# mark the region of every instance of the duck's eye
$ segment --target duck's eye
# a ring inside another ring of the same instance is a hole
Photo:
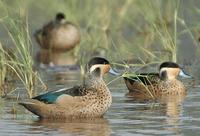
[[[167,71],[162,71],[160,74],[160,76],[161,80],[165,80],[167,77]]]

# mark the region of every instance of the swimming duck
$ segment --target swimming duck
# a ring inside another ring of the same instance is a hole
[[[85,118],[102,117],[105,112],[107,111],[111,104],[112,100],[111,94],[104,81],[103,78],[104,75],[109,72],[112,74],[114,72],[111,68],[109,63],[106,59],[99,57],[93,57],[89,62],[86,67],[87,71],[87,75],[84,81],[83,85],[77,86],[75,86],[71,88],[65,88],[55,91],[51,91],[41,95],[34,97],[33,98],[23,102],[18,103],[24,106],[28,110],[42,118],[52,119],[75,118]]]
[[[165,62],[161,64],[159,69],[159,73],[146,73],[136,74],[136,76],[134,76],[124,77],[126,85],[129,91],[128,96],[141,95],[141,94],[144,95],[152,97],[155,97],[165,95],[179,95],[184,94],[186,93],[186,89],[182,82],[177,79],[177,76],[179,76],[187,78],[191,78],[192,77],[186,74],[185,74],[178,64],[177,64],[173,62]]]
[[[36,40],[43,49],[51,49],[52,51],[63,52],[73,49],[80,41],[80,32],[76,25],[73,24],[73,23],[66,21],[65,16],[63,13],[57,13],[57,14],[54,21],[49,22],[49,23],[35,33],[34,35],[36,39]]]

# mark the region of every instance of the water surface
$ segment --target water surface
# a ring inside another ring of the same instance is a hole
[[[104,116],[104,118],[96,119],[69,120],[65,121],[57,121],[39,120],[36,116],[25,110],[22,106],[18,105],[16,99],[0,99],[0,135],[10,135],[14,136],[33,135],[60,135],[73,136],[78,135],[85,136],[83,135],[92,136],[102,136],[117,135],[117,136],[142,135],[200,135],[200,88],[196,87],[190,87],[188,90],[188,94],[184,97],[172,97],[158,101],[148,101],[138,100],[131,98],[124,97],[127,92],[127,90],[123,81],[123,80],[118,80],[108,85],[112,93],[113,98],[113,102],[111,107],[108,111]],[[57,88],[71,86],[75,84],[80,83],[80,78],[79,71],[68,72],[68,74],[60,74],[50,71],[48,75],[46,75],[46,83],[48,83],[48,87],[52,90]],[[19,89],[18,93],[23,95],[24,91]],[[107,83],[110,79],[110,76],[106,78]]]

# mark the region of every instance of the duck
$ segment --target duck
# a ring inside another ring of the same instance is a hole
[[[125,84],[129,91],[126,95],[129,96],[148,96],[152,98],[156,98],[161,96],[172,95],[184,95],[186,92],[186,88],[183,83],[179,80],[176,78],[179,76],[185,78],[192,78],[190,75],[186,74],[183,70],[177,63],[169,61],[166,61],[161,64],[159,68],[159,72],[157,73],[141,73],[131,76],[124,76]]]
[[[90,60],[86,66],[86,70],[87,70],[85,78],[83,84],[68,88],[63,88],[55,91],[51,91],[44,94],[39,95],[25,101],[19,102],[19,104],[23,106],[31,112],[38,116],[42,119],[66,119],[89,118],[94,118],[103,117],[104,113],[108,110],[112,102],[112,98],[111,93],[103,79],[103,76],[107,73],[115,74],[111,67],[109,61],[104,58],[100,57],[95,57]]]
[[[79,28],[74,24],[72,22],[66,21],[64,13],[59,12],[58,14],[57,12],[55,19],[42,27],[41,29],[37,30],[34,34],[35,39],[42,49],[50,49],[51,51],[58,52],[65,52],[70,50],[80,43],[81,36]]]

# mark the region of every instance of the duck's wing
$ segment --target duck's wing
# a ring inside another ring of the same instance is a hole
[[[23,106],[30,111],[40,117],[45,118],[54,118],[54,115],[57,119],[58,117],[56,114],[56,108],[59,114],[60,111],[64,107],[65,109],[69,110],[69,114],[71,114],[70,112],[73,110],[77,110],[75,109],[83,107],[88,103],[83,103],[80,98],[76,96],[81,96],[86,95],[86,92],[82,86],[74,86],[76,87],[68,88],[64,88],[56,91],[52,91],[35,97],[34,98],[25,100],[26,101],[19,102],[19,104]],[[62,107],[59,111],[57,107]]]
[[[47,36],[53,29],[55,25],[56,24],[52,21],[47,24],[43,26],[42,33],[43,36]]]
[[[85,90],[85,88],[81,86],[75,86],[71,88],[63,88],[55,91],[51,91],[46,93],[32,98],[33,99],[35,99],[45,103],[50,104],[55,103],[58,97],[62,95],[77,96],[82,96],[86,95]]]
[[[133,76],[128,77],[124,77],[124,79],[128,81],[132,84],[135,82],[139,82],[138,81],[143,83],[145,85],[150,85],[158,82],[159,80],[159,74],[157,73],[141,73],[137,74]]]
[[[47,24],[43,26],[44,27],[38,30],[34,33],[34,36],[36,40],[42,48],[48,49],[50,48],[49,44],[49,40],[51,39],[50,35],[51,37],[51,32],[54,27],[54,23],[52,21]]]

